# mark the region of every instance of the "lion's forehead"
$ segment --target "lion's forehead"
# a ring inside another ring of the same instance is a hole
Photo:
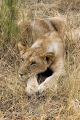
[[[33,52],[29,51],[27,52],[25,52],[22,56],[22,58],[27,59],[33,56]]]
[[[30,51],[26,52],[22,57],[24,58],[24,60],[30,61],[28,62],[33,61],[41,62],[42,60],[41,61],[39,53],[35,52],[28,52]]]
[[[31,56],[29,60],[31,61],[35,61],[39,63],[43,62],[41,61],[43,60],[39,57],[41,56],[32,56],[32,58]]]

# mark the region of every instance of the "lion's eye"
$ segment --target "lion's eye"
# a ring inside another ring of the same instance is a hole
[[[20,59],[21,64],[24,60],[23,58],[20,58]]]
[[[36,62],[34,61],[30,63],[30,66],[35,65],[36,65]]]

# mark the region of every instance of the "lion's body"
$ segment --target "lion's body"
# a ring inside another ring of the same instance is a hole
[[[31,47],[32,48],[25,49],[27,48],[20,44],[19,42],[18,46],[21,54],[21,57],[23,61],[21,64],[19,71],[19,75],[21,80],[24,81],[26,81],[26,89],[29,94],[35,93],[37,91],[41,92],[53,86],[56,87],[56,83],[58,78],[60,75],[61,74],[64,63],[63,64],[64,58],[64,44],[62,39],[61,38],[63,35],[64,27],[64,23],[62,19],[57,18],[53,17],[55,18],[46,19],[46,20],[41,19],[37,20],[31,22],[32,31],[33,35],[34,36],[32,37],[37,39]],[[44,75],[45,79],[41,84],[38,83],[38,79],[37,79],[40,75]],[[49,73],[50,71],[50,75]],[[45,77],[46,76],[48,77]]]

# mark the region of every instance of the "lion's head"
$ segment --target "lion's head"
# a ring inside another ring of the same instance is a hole
[[[21,63],[20,61],[19,76],[21,81],[27,81],[30,77],[35,76],[38,80],[40,76],[44,77],[48,77],[49,76],[53,74],[51,73],[53,73],[49,67],[52,62],[52,61],[54,57],[54,53],[52,52],[45,53],[41,53],[41,51],[39,51],[40,49],[38,51],[38,48],[34,49],[35,48],[28,48],[28,49],[23,45],[20,43],[18,43],[18,47],[20,51],[21,58],[20,59]]]

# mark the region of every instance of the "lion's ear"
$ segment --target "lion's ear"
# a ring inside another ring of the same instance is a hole
[[[52,52],[47,52],[49,53],[45,53],[45,54],[41,56],[42,58],[43,59],[49,64],[54,60],[55,56],[56,55]]]
[[[23,54],[26,50],[27,49],[26,46],[24,46],[20,41],[18,44],[18,48],[20,52],[20,54]]]

